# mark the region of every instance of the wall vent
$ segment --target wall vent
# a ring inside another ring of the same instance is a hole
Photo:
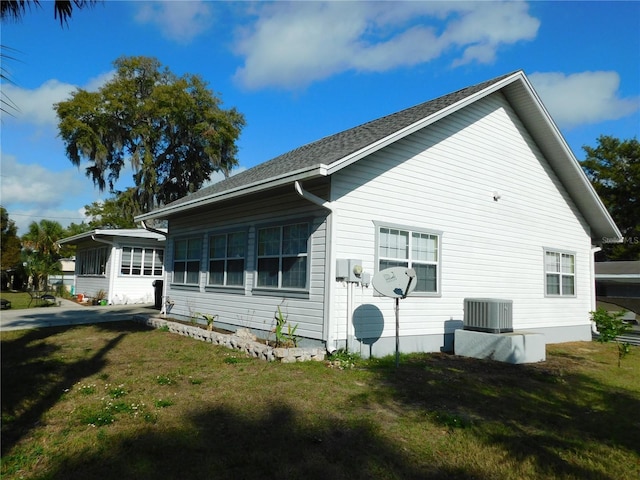
[[[500,333],[513,332],[512,311],[512,300],[480,298],[468,298],[464,300],[464,312],[463,329],[491,333]]]

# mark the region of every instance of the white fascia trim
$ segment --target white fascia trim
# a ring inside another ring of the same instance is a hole
[[[503,88],[505,86],[525,77],[520,71],[485,89],[467,97],[460,101],[442,109],[437,112],[410,125],[341,159],[331,164],[328,173],[330,175],[375,152],[441,119],[446,117],[459,110],[490,94]]]
[[[237,197],[284,185],[287,185],[298,180],[302,180],[316,176],[326,176],[328,171],[327,165],[319,164],[312,167],[301,169],[265,180],[259,181],[207,196],[182,203],[173,207],[167,207],[134,217],[134,221],[138,222],[154,218],[165,218],[171,215],[202,206]]]

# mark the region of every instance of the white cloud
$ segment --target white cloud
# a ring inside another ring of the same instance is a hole
[[[591,124],[609,120],[616,120],[632,114],[640,109],[640,97],[621,98],[619,92],[620,78],[618,73],[613,71],[588,71],[567,75],[555,72],[545,73],[534,73],[528,76],[530,80],[555,122],[562,127],[569,128],[582,124]]]
[[[19,229],[20,234],[25,233],[30,223],[34,221],[38,222],[44,218],[55,220],[65,226],[72,222],[79,223],[85,218],[83,209],[69,209],[63,206],[75,195],[80,196],[85,193],[84,187],[87,181],[79,180],[79,174],[74,167],[60,172],[55,172],[37,164],[23,164],[18,162],[15,156],[2,153],[1,190],[0,202],[7,210],[11,219],[15,222]]]
[[[135,19],[142,24],[149,23],[157,25],[165,37],[183,44],[188,44],[197,36],[205,31],[211,26],[212,20],[211,7],[202,1],[191,1],[148,2],[142,3]]]
[[[391,4],[384,2],[308,2],[278,3],[258,7],[258,17],[253,25],[237,30],[236,53],[245,57],[244,65],[236,71],[235,79],[246,88],[255,89],[272,86],[287,88],[300,88],[320,79],[349,70],[382,72],[395,68],[428,62],[445,54],[454,54],[453,66],[473,62],[487,63],[495,60],[497,50],[503,45],[535,38],[540,22],[528,14],[528,4],[521,2],[401,2]]]
[[[53,104],[69,99],[72,93],[76,90],[77,86],[51,79],[34,89],[25,89],[12,84],[2,84],[2,96],[10,99],[11,105],[15,105],[15,110],[10,107],[6,109],[11,115],[4,116],[3,120],[10,122],[29,123],[38,126],[57,127],[57,118]],[[110,71],[91,78],[83,88],[90,91],[97,90],[114,76],[115,71]]]

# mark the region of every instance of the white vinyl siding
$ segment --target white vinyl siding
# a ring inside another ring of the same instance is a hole
[[[588,274],[591,244],[589,227],[515,112],[501,94],[494,94],[339,171],[332,176],[332,206],[339,215],[333,247],[335,258],[361,258],[365,272],[375,273],[379,268],[377,237],[380,226],[443,231],[438,248],[439,296],[410,296],[402,302],[402,326],[403,336],[441,334],[463,319],[464,298],[501,298],[513,300],[513,320],[515,329],[548,329],[581,328],[590,339],[591,282]],[[561,302],[545,293],[544,246],[575,254],[574,295]],[[375,297],[370,288],[362,291],[360,303],[375,305],[384,315],[385,323],[381,337],[394,337],[393,311],[383,297]],[[342,339],[346,334],[348,299],[347,287],[338,286],[331,313]],[[501,196],[494,201],[495,191]]]
[[[178,284],[195,285],[199,284],[200,265],[202,253],[202,242],[201,238],[188,238],[186,239],[176,239],[174,243],[173,282]]]
[[[549,296],[575,296],[575,254],[563,252],[549,250],[545,250],[545,293]]]
[[[137,247],[123,247],[122,252],[120,271],[120,275],[141,276],[162,276],[163,272],[163,266],[164,250],[160,249]]]
[[[213,286],[243,286],[245,273],[246,241],[246,236],[245,232],[234,232],[230,233],[213,235],[209,238],[209,274],[208,285]]]

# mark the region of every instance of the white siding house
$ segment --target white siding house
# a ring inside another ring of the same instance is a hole
[[[620,238],[620,233],[523,72],[519,71],[467,88],[308,144],[140,217],[140,221],[157,218],[168,219],[165,292],[166,312],[173,316],[191,316],[199,312],[219,315],[218,322],[229,326],[247,327],[266,336],[273,326],[278,305],[306,343],[323,343],[329,350],[345,346],[366,356],[393,353],[395,346],[394,300],[376,294],[366,280],[382,269],[393,266],[412,267],[417,273],[417,289],[401,303],[400,346],[401,352],[450,350],[454,331],[462,326],[464,298],[499,298],[513,301],[513,329],[543,333],[547,343],[591,339],[590,312],[594,307],[593,253],[603,238]],[[336,265],[361,265],[365,273],[350,284]]]
[[[162,231],[153,232],[143,229],[97,229],[60,240],[59,244],[71,244],[77,246],[75,268],[75,293],[89,299],[96,298],[98,292],[104,291],[108,304],[155,303],[153,281],[164,279],[164,259],[165,237]]]

